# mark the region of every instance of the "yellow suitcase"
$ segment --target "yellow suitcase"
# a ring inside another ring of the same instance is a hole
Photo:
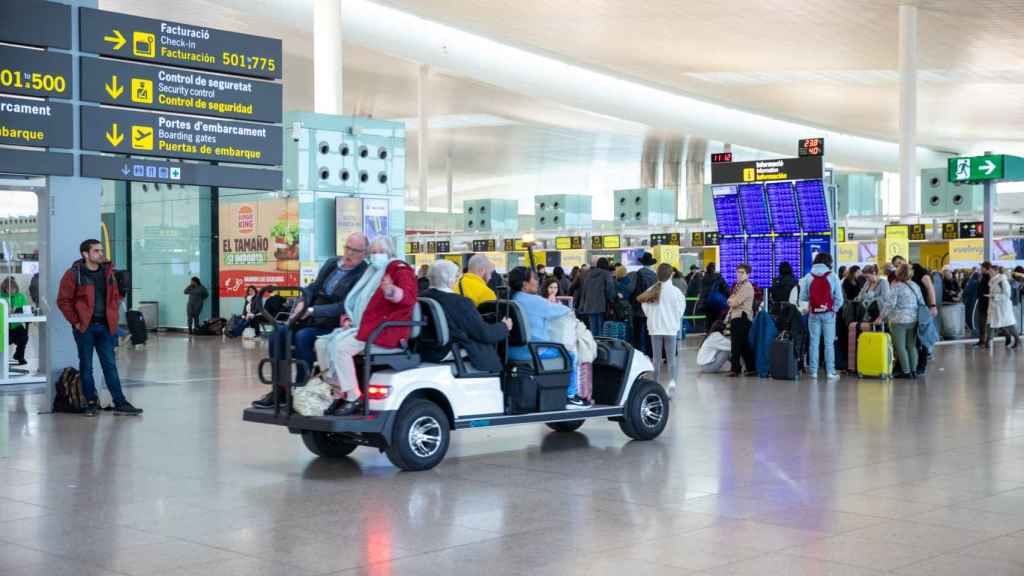
[[[857,340],[857,367],[858,373],[861,377],[884,378],[892,378],[894,360],[891,335],[882,331],[862,332]]]

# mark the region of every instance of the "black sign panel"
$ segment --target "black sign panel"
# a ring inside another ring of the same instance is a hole
[[[96,107],[82,107],[82,149],[119,153],[253,164],[280,165],[282,155],[282,132],[280,127],[225,120],[215,120],[177,115],[148,113]]]
[[[406,252],[409,254],[418,254],[422,253],[423,248],[421,242],[406,242]]]
[[[505,239],[503,242],[504,251],[508,252],[515,251],[522,251],[527,250],[521,239]]]
[[[149,66],[82,56],[81,61],[82,100],[137,108],[150,109],[265,122],[280,123],[282,118],[282,84],[251,79],[218,75],[157,66]]]
[[[953,222],[954,223],[942,223],[942,239],[947,240],[958,239],[959,237],[958,227],[957,223]]]
[[[717,232],[704,232],[704,246],[716,246],[720,245],[720,233],[716,231]]]
[[[6,0],[0,3],[0,42],[66,49],[70,49],[70,5],[38,0]]]
[[[810,138],[808,139],[803,139],[798,141],[798,157],[815,156],[824,156],[825,140],[822,138]]]
[[[88,8],[80,8],[80,46],[82,51],[120,58],[267,78],[282,78],[282,44],[280,40],[186,24],[139,17]]]
[[[703,247],[705,242],[705,234],[702,232],[692,232],[691,235],[691,245],[694,247]]]
[[[72,105],[64,103],[0,96],[0,143],[27,146],[72,148]]]
[[[431,254],[444,253],[450,252],[450,241],[427,241],[427,248],[426,252]]]
[[[0,93],[14,94],[45,97],[70,98],[72,93],[72,63],[70,55],[53,52],[8,46],[0,46]]]
[[[157,161],[94,155],[82,155],[81,160],[82,176],[108,179],[153,182],[172,184],[227,187],[262,190],[280,190],[282,186],[282,172],[278,170]]]
[[[926,226],[923,224],[910,224],[908,231],[908,236],[909,240],[926,240],[927,235],[926,232]]]
[[[984,238],[984,222],[977,221],[975,222],[959,222],[959,238],[962,239]]]
[[[480,240],[472,240],[472,246],[473,252],[492,252],[496,251],[496,241],[493,239],[484,239]]]
[[[680,237],[679,233],[659,233],[650,235],[650,246],[665,245],[673,245],[680,246]]]
[[[820,157],[813,157],[793,158],[712,164],[711,168],[712,184],[726,184],[749,183],[789,180],[804,180],[821,179],[823,175],[823,161]]]
[[[72,176],[74,172],[73,154],[68,153],[47,152],[18,149],[0,149],[0,173],[24,175],[41,175]]]

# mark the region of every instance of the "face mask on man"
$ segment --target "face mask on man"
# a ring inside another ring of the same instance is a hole
[[[375,253],[370,255],[370,264],[375,268],[380,269],[386,267],[389,261],[388,255],[384,253]]]

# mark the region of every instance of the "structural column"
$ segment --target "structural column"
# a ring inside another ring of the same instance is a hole
[[[430,104],[429,80],[431,71],[430,65],[420,65],[417,88],[418,136],[418,170],[419,210],[425,213],[428,209],[429,162],[430,140],[429,128]]]
[[[918,202],[916,152],[917,108],[917,6],[909,2],[904,2],[899,7],[899,22],[900,26],[899,45],[900,105],[900,141],[899,145],[900,157],[900,201],[899,214],[918,214]]]
[[[314,109],[315,113],[338,115],[343,112],[343,48],[341,0],[313,0],[314,78]]]

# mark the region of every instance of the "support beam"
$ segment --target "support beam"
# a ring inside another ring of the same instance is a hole
[[[315,113],[338,115],[343,112],[343,63],[342,0],[313,0],[314,70],[314,109]]]
[[[900,109],[899,121],[900,129],[899,153],[900,157],[900,201],[899,214],[916,214],[919,210],[918,204],[916,142],[917,118],[917,7],[909,3],[904,3],[899,6],[899,22],[900,26],[899,41]]]
[[[419,69],[417,88],[418,133],[417,133],[419,200],[418,207],[421,212],[427,212],[429,205],[429,174],[430,168],[429,163],[430,141],[429,127],[430,107],[429,81],[431,70],[430,65],[421,65]]]

